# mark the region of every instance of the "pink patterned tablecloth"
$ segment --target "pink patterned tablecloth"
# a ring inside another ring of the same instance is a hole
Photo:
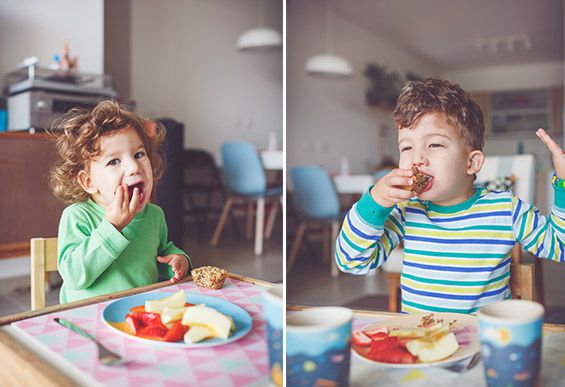
[[[145,344],[117,334],[104,325],[101,315],[104,308],[110,301],[36,317],[13,323],[12,325],[52,351],[54,356],[60,356],[102,384],[112,386],[170,386],[183,385],[206,386],[218,386],[269,385],[268,366],[268,354],[264,321],[262,317],[261,292],[262,288],[256,285],[228,278],[221,290],[202,289],[190,282],[158,289],[152,292],[173,292],[181,289],[189,293],[195,293],[217,297],[231,302],[245,309],[253,319],[253,327],[249,334],[239,340],[229,344],[209,348],[189,349],[169,349]],[[115,367],[103,366],[98,363],[96,347],[94,343],[52,321],[56,317],[65,318],[85,329],[111,350],[123,356],[127,362],[125,366]]]

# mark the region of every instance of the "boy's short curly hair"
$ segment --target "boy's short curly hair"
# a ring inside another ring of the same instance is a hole
[[[482,150],[484,145],[484,123],[483,114],[480,108],[459,85],[444,80],[429,78],[422,81],[411,82],[404,86],[397,102],[393,115],[394,122],[398,129],[413,127],[425,113],[444,113],[449,124],[460,129],[467,144],[474,150]]]
[[[90,160],[94,158],[100,153],[99,144],[99,139],[104,136],[116,134],[121,130],[130,127],[136,131],[143,143],[152,167],[155,183],[163,175],[165,163],[162,147],[166,131],[162,124],[157,122],[152,126],[152,121],[146,120],[129,111],[125,107],[114,101],[101,101],[93,110],[72,109],[53,124],[49,132],[55,138],[55,142],[58,153],[58,159],[50,172],[49,179],[50,186],[56,196],[64,202],[70,204],[85,201],[91,197],[78,183],[77,177],[80,171],[88,169]]]

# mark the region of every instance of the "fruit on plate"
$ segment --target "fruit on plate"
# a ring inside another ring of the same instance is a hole
[[[181,320],[184,313],[188,308],[187,307],[173,308],[166,306],[162,309],[161,315],[161,319],[163,323],[164,324],[168,324],[175,321],[180,320]]]
[[[406,349],[413,355],[418,357],[421,362],[435,362],[447,358],[456,352],[459,347],[454,332],[450,332],[448,333],[441,333],[437,335],[433,335],[426,338],[412,340],[406,343]]]
[[[459,348],[455,335],[450,329],[453,323],[447,323],[442,320],[435,320],[433,314],[429,314],[422,317],[420,323],[413,327],[390,327],[384,326],[352,332],[352,344],[355,350],[363,356],[378,362],[396,363],[434,362],[445,359],[454,354]]]
[[[149,300],[145,302],[145,311],[147,312],[162,313],[165,306],[172,308],[179,308],[183,307],[186,301],[186,297],[183,290],[179,290],[179,291],[168,297],[162,299],[156,300]]]
[[[196,343],[208,338],[212,338],[213,334],[211,330],[205,326],[194,326],[188,330],[184,335],[184,342],[191,344]]]
[[[199,326],[203,326],[209,329],[212,333],[212,337],[215,337],[223,339],[227,339],[233,326],[233,320],[214,309],[206,306],[202,304],[191,307],[188,308],[185,312],[182,319],[182,324],[192,327]]]

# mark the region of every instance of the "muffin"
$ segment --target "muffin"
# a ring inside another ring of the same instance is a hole
[[[192,278],[195,284],[198,286],[211,289],[219,289],[222,287],[225,280],[228,274],[228,272],[224,269],[212,266],[204,266],[192,270],[191,273]]]
[[[427,186],[432,177],[422,172],[417,169],[416,165],[412,165],[413,179],[413,183],[412,186],[406,187],[417,194],[419,194],[423,192]]]

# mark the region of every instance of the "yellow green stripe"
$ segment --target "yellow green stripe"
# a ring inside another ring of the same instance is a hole
[[[410,274],[403,273],[401,278],[408,278],[420,282],[424,283],[437,284],[451,285],[472,286],[482,286],[499,281],[504,280],[508,278],[510,274],[509,271],[504,274],[495,278],[483,281],[464,281],[460,280],[456,281],[441,279],[433,279],[422,277],[417,276]]]
[[[412,255],[418,255],[446,257],[459,258],[496,258],[501,259],[509,255],[509,253],[505,254],[497,253],[466,253],[452,252],[434,251],[420,250],[405,248],[404,251],[405,255],[411,254]]]
[[[409,301],[402,300],[402,306],[403,304],[402,310],[409,311],[404,306],[412,307],[417,309],[416,312],[420,312],[422,310],[426,311],[443,312],[461,313],[466,314],[473,313],[479,309],[479,308],[464,309],[446,308],[431,306],[421,304]]]

